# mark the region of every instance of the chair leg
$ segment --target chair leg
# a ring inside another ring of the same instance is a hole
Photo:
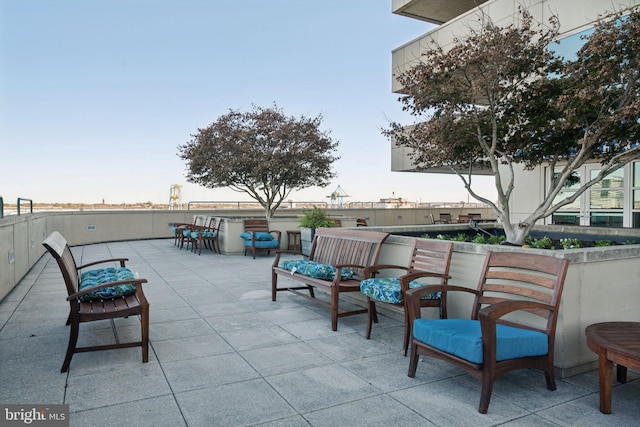
[[[376,313],[375,303],[372,299],[368,297],[367,299],[368,301],[368,323],[366,335],[366,339],[370,339],[372,329],[372,325],[374,316],[378,316],[374,313]]]
[[[482,379],[482,386],[481,397],[479,407],[479,412],[483,414],[487,413],[490,400],[492,392],[493,380],[490,376],[485,373]]]
[[[404,334],[403,351],[403,355],[407,357],[407,352],[409,344],[409,342],[411,334],[411,329],[409,315],[407,307],[405,305],[404,310]]]
[[[337,332],[338,328],[338,316],[339,308],[338,310],[339,302],[339,290],[334,286],[332,286],[331,291],[331,301],[332,323],[332,330]]]
[[[71,360],[75,351],[79,333],[79,322],[73,321],[71,324],[70,333],[67,351],[61,370],[61,374],[67,372],[69,368]]]
[[[149,313],[149,309],[147,305],[147,307],[143,307],[141,315],[141,333],[142,355],[142,359],[143,363],[148,363],[148,345]]]
[[[554,368],[552,364],[549,365],[545,371],[545,376],[546,384],[548,389],[553,391],[556,390],[555,375]]]
[[[410,361],[408,373],[408,377],[412,377],[411,378],[415,377],[415,375],[417,367],[418,359],[417,346],[414,341],[412,347],[411,345]]]

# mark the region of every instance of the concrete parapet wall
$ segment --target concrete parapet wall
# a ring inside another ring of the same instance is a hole
[[[596,367],[596,355],[587,348],[584,330],[590,324],[607,321],[640,321],[640,310],[636,307],[640,297],[640,245],[621,245],[615,246],[576,249],[552,252],[554,256],[568,258],[571,262],[565,284],[556,338],[556,366],[561,376],[568,376]],[[39,213],[0,219],[0,299],[4,298],[40,258],[45,252],[40,242],[53,230],[60,231],[73,246],[109,241],[162,238],[170,239],[172,235],[169,222],[189,222],[194,214],[212,215],[212,212],[178,211],[111,211],[103,212]],[[486,252],[490,250],[505,251],[530,251],[549,254],[544,250],[455,242],[451,269],[451,284],[475,288]],[[407,265],[414,237],[390,236],[382,247],[379,263]],[[221,248],[224,254],[242,254],[244,250],[239,234],[243,231],[242,217],[226,217],[221,233]],[[299,229],[296,215],[271,219],[271,228],[282,231],[281,247],[286,248],[286,231]],[[470,314],[471,299],[450,296],[448,309],[450,317],[464,317]],[[380,303],[379,310],[397,318],[402,312]],[[355,226],[355,218],[343,216],[343,227]],[[365,300],[356,293],[344,297]],[[430,228],[443,229],[451,226],[437,225]],[[394,227],[380,227],[386,231],[393,231]],[[437,313],[433,310],[426,315],[435,317]]]
[[[612,321],[631,321],[640,322],[640,312],[637,301],[640,301],[640,245],[621,245],[615,246],[552,251],[553,256],[570,259],[570,263],[564,287],[556,334],[555,353],[555,365],[560,376],[566,377],[597,368],[597,356],[586,346],[585,328],[594,323]],[[450,273],[450,284],[476,289],[485,256],[488,251],[528,251],[534,253],[550,254],[549,250],[455,242]],[[406,265],[410,257],[410,250],[414,237],[390,236],[385,242],[379,260],[379,264],[395,264]],[[469,318],[473,301],[472,296],[453,293],[448,298],[448,313],[450,318]],[[396,316],[400,312],[387,305],[379,304],[378,311]],[[437,318],[437,311],[425,312],[426,317]]]

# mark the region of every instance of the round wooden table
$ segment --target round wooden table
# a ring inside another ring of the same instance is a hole
[[[617,363],[617,380],[621,383],[626,383],[627,368],[640,369],[640,322],[606,322],[590,325],[585,330],[588,347],[599,356],[599,389],[600,411],[605,414],[611,414],[612,380],[612,371],[613,363]]]

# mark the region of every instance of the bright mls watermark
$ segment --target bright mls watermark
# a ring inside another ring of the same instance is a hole
[[[69,427],[69,405],[65,404],[46,405],[0,404],[0,427],[19,426],[30,425],[28,426],[51,427]]]

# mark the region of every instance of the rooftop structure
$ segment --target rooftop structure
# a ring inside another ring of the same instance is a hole
[[[437,28],[394,49],[392,53],[392,92],[403,93],[403,87],[395,78],[421,61],[421,55],[432,40],[445,50],[453,46],[456,37],[463,37],[481,24],[484,15],[500,26],[515,23],[521,2],[517,0],[465,0],[455,1],[433,0],[393,0],[392,5],[393,13],[438,24]],[[538,222],[546,224],[640,228],[640,162],[633,162],[621,168],[593,188],[588,190],[574,203]],[[576,53],[583,42],[582,37],[590,32],[596,19],[604,14],[628,9],[639,6],[636,0],[622,0],[614,2],[570,0],[542,0],[524,5],[538,22],[546,22],[550,16],[556,15],[560,22],[559,45],[553,48],[567,58]],[[510,201],[511,224],[523,221],[537,208],[557,170],[553,170],[543,165],[531,170],[514,170],[516,181],[527,191],[515,191]],[[391,170],[401,172],[416,172],[417,168],[410,158],[410,149],[396,144],[391,141]],[[602,169],[597,161],[583,166],[576,171],[581,183],[587,182]],[[561,200],[575,193],[576,188],[567,187],[557,198]],[[429,169],[429,173],[452,173],[447,167]],[[475,174],[493,173],[489,170],[476,169]]]
[[[59,373],[68,338],[66,293],[60,272],[53,258],[45,254],[0,305],[0,403],[21,403],[70,404],[70,425],[238,426],[261,425],[318,426],[401,425],[405,426],[530,425],[636,425],[640,412],[638,396],[640,373],[631,371],[628,384],[614,384],[612,415],[602,415],[598,408],[598,376],[596,370],[558,381],[558,390],[548,391],[539,372],[517,371],[496,382],[488,415],[477,413],[478,383],[457,369],[435,360],[422,361],[415,378],[407,378],[408,358],[402,356],[403,320],[382,316],[370,341],[365,339],[366,315],[342,318],[339,330],[332,332],[327,309],[297,296],[285,294],[273,303],[270,298],[270,268],[273,257],[222,256],[208,252],[199,257],[175,247],[170,239],[156,239],[74,246],[75,259],[84,262],[104,258],[106,253],[131,257],[129,265],[150,282],[144,288],[151,305],[150,361],[141,364],[139,348],[75,354],[68,374]],[[124,319],[92,330],[103,339],[115,339],[114,330],[122,337],[139,330],[138,319]],[[79,340],[87,340],[90,335],[83,328]]]

